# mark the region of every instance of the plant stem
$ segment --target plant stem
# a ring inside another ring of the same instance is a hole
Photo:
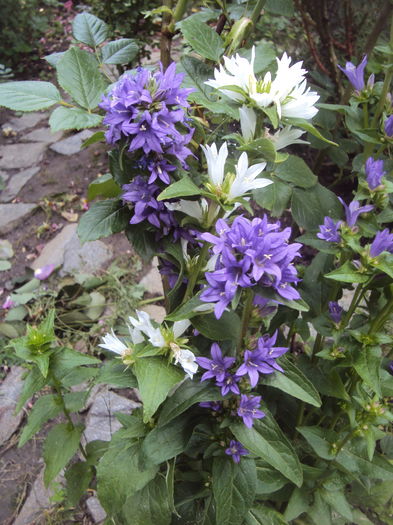
[[[387,320],[389,319],[390,315],[393,311],[393,294],[392,296],[393,289],[393,285],[390,285],[390,291],[391,295],[389,299],[380,313],[376,316],[372,322],[370,327],[369,334],[379,331]]]
[[[190,274],[185,294],[182,304],[188,300],[189,300],[193,292],[195,286],[199,277],[200,272],[205,262],[208,251],[208,243],[204,243],[204,244],[198,258],[198,260],[195,268],[191,275]]]
[[[241,323],[241,327],[239,339],[238,344],[238,352],[240,352],[243,344],[243,341],[247,332],[248,326],[252,311],[253,305],[254,293],[251,288],[247,288],[244,292],[245,294],[245,298],[242,315]]]
[[[72,428],[75,429],[75,426],[70,415],[70,413],[66,407],[63,396],[60,382],[56,377],[53,372],[50,372],[50,378],[51,376],[53,382],[54,388],[58,396],[64,414]],[[87,455],[85,450],[81,443],[79,443],[79,448],[81,452],[85,459],[87,458]]]

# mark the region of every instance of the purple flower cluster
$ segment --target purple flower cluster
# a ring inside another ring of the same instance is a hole
[[[272,287],[282,297],[290,300],[299,299],[300,295],[292,285],[298,283],[297,272],[292,263],[295,257],[299,255],[300,243],[288,243],[291,232],[290,227],[280,231],[280,222],[269,223],[266,216],[249,220],[239,215],[230,226],[223,219],[219,219],[216,224],[217,237],[207,232],[201,235],[201,239],[213,244],[213,252],[217,259],[215,271],[205,274],[208,285],[202,292],[201,297],[203,301],[217,303],[215,307],[215,315],[217,319],[221,317],[225,309],[235,296],[239,287],[246,288],[257,284],[266,287]]]
[[[369,157],[366,162],[365,167],[366,177],[369,188],[372,190],[376,189],[382,182],[382,178],[386,173],[384,170],[384,164],[383,160],[375,160],[371,157]]]
[[[159,179],[166,184],[170,183],[170,172],[174,170],[174,160],[178,160],[183,168],[187,167],[185,160],[192,153],[187,146],[191,139],[193,132],[186,123],[186,115],[184,108],[188,107],[187,95],[194,90],[180,87],[184,74],[176,74],[176,66],[173,62],[164,73],[161,65],[159,71],[153,73],[149,70],[144,68],[138,68],[135,73],[126,73],[114,85],[107,96],[104,96],[100,106],[107,112],[103,122],[109,126],[106,136],[107,142],[113,144],[125,138],[128,142],[128,151],[141,153],[141,159],[147,166],[150,173],[149,184]],[[178,129],[178,125],[182,126],[187,132],[182,134]]]
[[[271,336],[265,335],[257,340],[257,348],[251,351],[246,349],[243,360],[240,366],[236,365],[236,357],[224,357],[220,347],[217,343],[213,343],[211,347],[211,358],[201,357],[195,358],[199,366],[207,371],[201,376],[201,382],[210,379],[215,380],[215,385],[221,388],[221,394],[225,396],[230,393],[240,396],[237,411],[237,415],[242,418],[245,425],[250,429],[253,424],[253,419],[263,418],[265,414],[259,409],[261,397],[244,394],[242,394],[239,386],[239,382],[243,375],[248,375],[250,385],[254,388],[257,384],[259,379],[259,374],[270,374],[277,370],[284,373],[284,371],[276,361],[276,359],[285,353],[288,349],[287,347],[275,347],[277,336],[277,332]],[[212,408],[211,402],[200,405]]]
[[[246,448],[245,449],[241,443],[235,440],[231,440],[229,446],[225,451],[226,454],[232,456],[232,458],[235,463],[239,463],[242,455],[246,455],[250,453],[249,452]]]

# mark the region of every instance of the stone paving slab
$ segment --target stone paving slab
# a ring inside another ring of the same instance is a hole
[[[105,520],[106,516],[107,516],[105,511],[101,505],[97,497],[93,496],[86,500],[86,506],[90,515],[94,522],[95,523],[101,523]]]
[[[43,143],[27,143],[25,144],[15,144],[5,145],[0,147],[0,168],[9,169],[15,169],[28,168],[39,163],[42,159],[47,145]]]
[[[65,247],[64,254],[64,259],[63,266],[60,272],[61,277],[67,274],[84,273],[93,273],[101,269],[103,265],[111,259],[113,255],[112,250],[101,241],[97,241],[87,242],[82,245],[78,237],[76,231]]]
[[[27,203],[15,203],[11,204],[0,204],[0,235],[7,233],[13,229],[19,222],[33,211],[37,206],[37,204]]]
[[[60,154],[69,156],[81,151],[81,146],[84,141],[92,136],[94,132],[89,130],[84,130],[80,132],[70,136],[67,138],[55,143],[50,146],[50,149]]]
[[[2,129],[12,128],[15,131],[19,132],[24,131],[33,127],[37,125],[39,122],[48,117],[48,113],[46,112],[43,113],[35,112],[24,113],[21,117],[15,117],[11,118],[8,122],[2,125]]]
[[[83,434],[84,438],[87,443],[94,440],[110,441],[113,433],[121,428],[121,424],[114,415],[117,412],[131,414],[132,410],[141,406],[138,402],[130,400],[115,393],[107,389],[98,393],[92,404],[85,423],[86,426]]]
[[[47,144],[51,144],[58,141],[62,139],[64,133],[61,131],[56,132],[52,132],[49,127],[39,128],[34,130],[23,136],[21,140],[25,142],[25,141],[30,142],[42,142]]]
[[[21,171],[12,175],[8,183],[6,188],[0,192],[0,202],[9,202],[13,200],[18,194],[25,184],[35,175],[40,171],[40,167],[33,167]]]
[[[164,293],[161,276],[158,270],[158,261],[157,257],[154,257],[152,263],[152,267],[150,271],[142,278],[139,284],[143,286],[148,293],[154,295],[163,295]]]
[[[7,182],[8,178],[9,180],[10,174],[2,170],[0,170],[0,178],[1,178],[3,182]]]
[[[38,269],[50,264],[54,264],[56,268],[62,265],[64,260],[64,252],[68,243],[76,233],[77,228],[77,224],[68,224],[62,228],[62,230],[51,240],[46,244],[38,258],[32,263],[31,267],[34,269]]]
[[[23,387],[23,382],[22,377],[26,370],[23,367],[13,366],[0,386],[0,445],[6,442],[18,428],[23,416],[23,411],[20,411],[16,416],[14,413],[17,402]]]
[[[44,471],[43,469],[36,479],[26,500],[20,512],[12,525],[37,525],[45,510],[50,508],[53,505],[50,500],[54,492],[44,486],[43,477]]]

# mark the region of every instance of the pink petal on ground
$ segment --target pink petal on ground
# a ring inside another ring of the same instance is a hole
[[[47,264],[49,265],[46,265],[41,268],[36,269],[34,273],[35,278],[39,279],[40,280],[44,280],[48,278],[54,270],[56,265],[52,264]]]

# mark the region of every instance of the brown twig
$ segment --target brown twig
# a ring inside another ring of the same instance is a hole
[[[366,43],[365,48],[362,54],[369,54],[373,49],[381,32],[384,28],[386,24],[390,19],[393,13],[393,3],[389,0],[385,0],[385,1],[381,9],[380,14],[368,38]],[[358,54],[359,59],[361,54]]]
[[[327,75],[329,75],[329,72],[322,62],[320,58],[314,42],[310,30],[310,22],[305,12],[302,4],[300,0],[295,0],[295,4],[301,15],[302,20],[306,35],[309,47],[315,61],[320,70]]]
[[[169,13],[163,13],[161,30],[160,47],[160,59],[163,66],[164,70],[169,66],[172,61],[171,56],[171,49],[173,34],[169,27],[172,20],[172,15]],[[164,0],[163,5],[171,9],[173,6],[172,0]]]
[[[226,16],[223,12],[219,17],[215,31],[220,35],[222,32],[225,26],[225,24],[227,20]]]

